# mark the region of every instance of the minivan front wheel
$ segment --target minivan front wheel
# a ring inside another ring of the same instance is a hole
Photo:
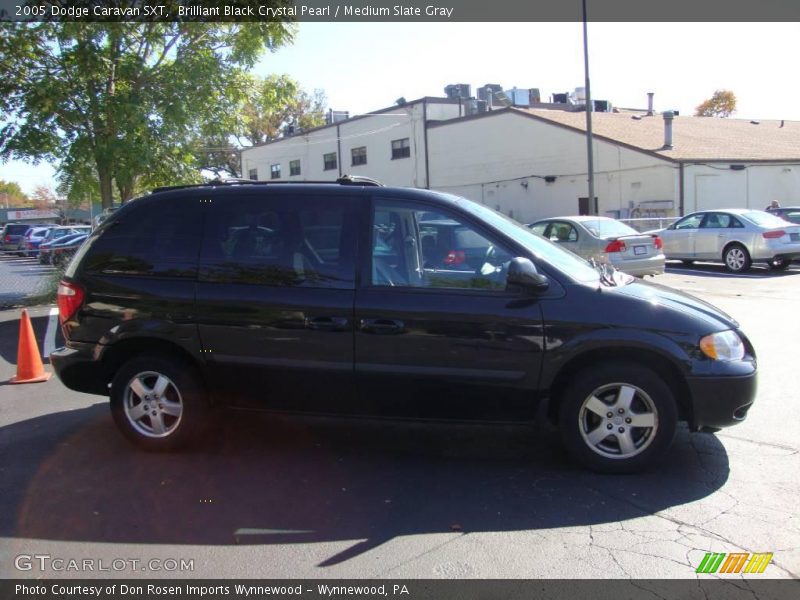
[[[206,423],[207,415],[207,404],[206,395],[198,375],[192,367],[183,361],[162,355],[152,355],[133,358],[124,364],[113,379],[111,389],[111,411],[116,424],[125,437],[139,447],[151,451],[169,451],[183,446],[198,435]]]
[[[677,424],[677,412],[675,400],[669,387],[658,374],[646,367],[633,363],[607,363],[581,371],[564,392],[559,415],[559,425],[565,446],[578,460],[591,469],[603,472],[634,472],[640,470],[662,456],[672,442]]]

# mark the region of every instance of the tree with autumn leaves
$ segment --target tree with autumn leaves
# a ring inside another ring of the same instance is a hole
[[[278,21],[241,23],[229,22],[94,22],[0,23],[0,69],[5,74],[0,83],[0,159],[43,160],[57,164],[62,187],[72,197],[100,196],[104,207],[111,206],[114,197],[127,201],[139,190],[158,185],[200,181],[198,156],[211,139],[219,141],[221,149],[230,146],[230,136],[244,132],[244,109],[254,96],[254,79],[248,72],[266,50],[273,50],[293,40],[295,25]],[[283,6],[286,0],[260,0],[260,5]]]
[[[736,111],[736,96],[731,90],[716,90],[710,99],[706,100],[696,107],[695,116],[705,117],[709,116],[716,117],[728,117]]]

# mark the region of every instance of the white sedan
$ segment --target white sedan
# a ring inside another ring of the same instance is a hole
[[[753,262],[767,263],[771,268],[781,270],[788,268],[792,260],[800,258],[800,227],[778,217],[759,210],[745,209],[726,209],[695,212],[680,219],[665,229],[654,231],[663,239],[663,249],[667,259],[678,259],[689,265],[695,261],[722,261],[729,271],[736,273],[747,271]]]

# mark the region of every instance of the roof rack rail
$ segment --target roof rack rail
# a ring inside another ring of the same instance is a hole
[[[384,185],[375,179],[363,176],[345,174],[335,181],[341,185],[352,185],[375,186],[382,186]]]
[[[348,175],[344,175],[333,181],[278,181],[274,180],[266,181],[254,180],[243,178],[231,178],[210,180],[204,183],[198,184],[190,184],[170,186],[162,186],[152,189],[150,193],[157,193],[167,191],[205,187],[233,185],[270,185],[303,184],[333,184],[357,186],[384,186],[378,181],[369,177]]]

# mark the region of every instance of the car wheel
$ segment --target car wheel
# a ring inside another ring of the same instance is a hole
[[[674,438],[677,421],[676,402],[669,387],[658,374],[646,367],[633,363],[605,363],[580,372],[564,392],[559,413],[559,426],[564,444],[573,456],[590,469],[610,473],[636,472],[651,464],[665,453]]]
[[[111,410],[115,423],[125,437],[139,447],[149,451],[168,451],[182,447],[201,434],[207,423],[208,407],[207,396],[196,369],[184,361],[162,355],[144,355],[132,359],[125,363],[115,376],[111,386]]]
[[[792,262],[790,259],[782,258],[778,259],[771,260],[769,264],[770,269],[782,271],[788,269]]]
[[[751,265],[751,258],[746,248],[739,244],[733,244],[726,248],[723,254],[723,260],[728,271],[735,273],[739,273],[747,271]]]

